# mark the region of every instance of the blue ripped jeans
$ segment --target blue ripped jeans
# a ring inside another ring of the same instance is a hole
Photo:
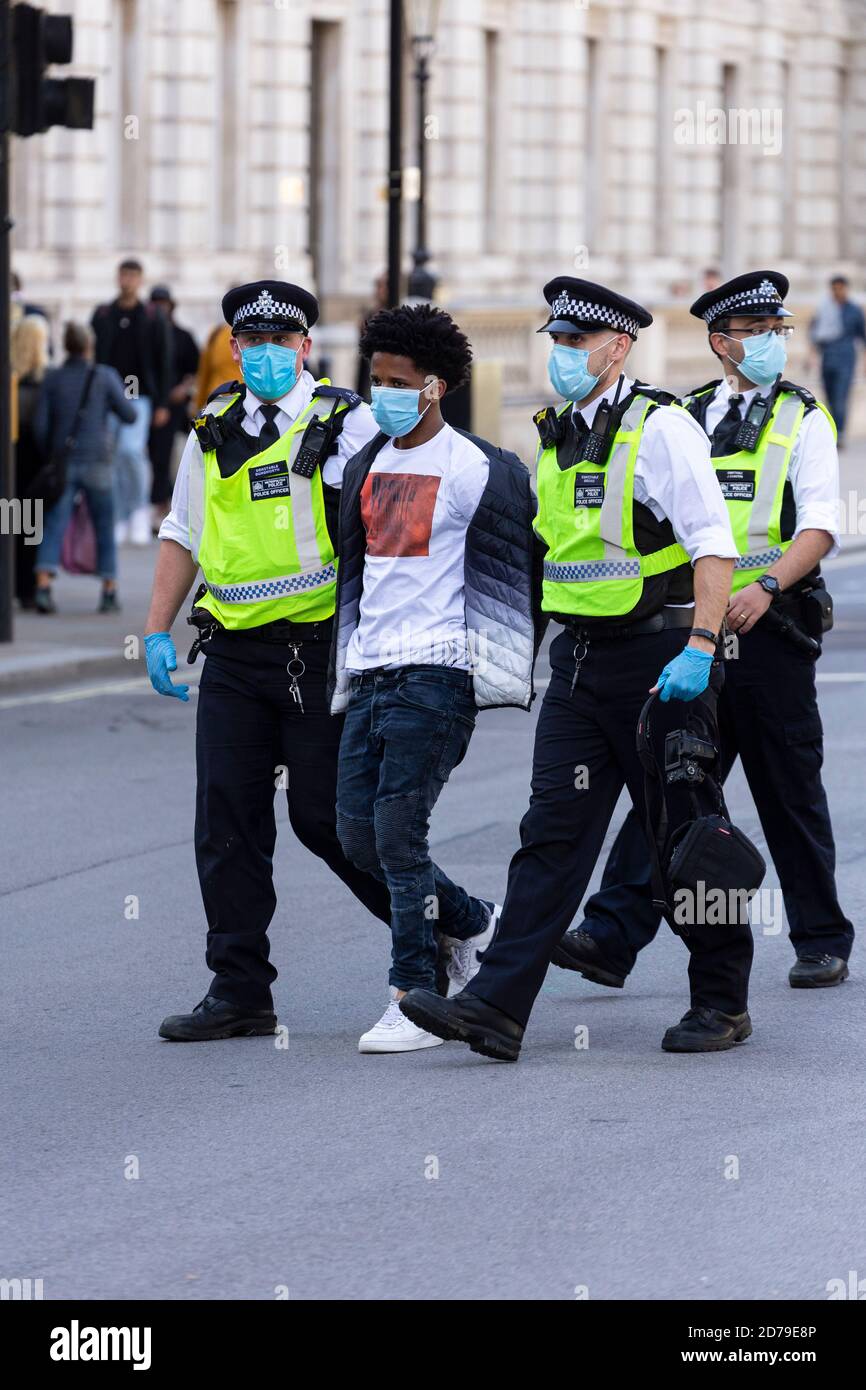
[[[389,984],[403,990],[418,986],[435,989],[437,949],[434,930],[463,940],[485,929],[489,918],[486,906],[449,880],[430,858],[428,840],[430,813],[449,775],[465,756],[474,727],[476,713],[471,674],[454,668],[417,666],[390,671],[369,672],[351,678],[349,704],[340,747],[337,796],[337,831],[345,855],[356,866],[386,882],[391,900],[392,956]]]

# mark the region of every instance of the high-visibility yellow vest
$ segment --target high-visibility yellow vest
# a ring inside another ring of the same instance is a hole
[[[300,450],[303,433],[313,416],[329,418],[348,409],[348,403],[335,397],[315,397],[281,438],[250,458],[231,476],[221,477],[215,448],[202,451],[196,439],[190,462],[189,493],[189,535],[191,552],[200,564],[207,592],[199,602],[227,629],[246,629],[278,620],[313,622],[332,617],[335,605],[337,562],[326,522],[321,467],[308,479],[290,469]],[[239,396],[234,394],[209,401],[203,413],[219,416],[229,410]]]
[[[590,618],[613,618],[630,613],[641,599],[645,578],[667,572],[689,562],[688,553],[678,544],[670,544],[648,554],[639,553],[634,538],[634,480],[635,464],[645,422],[657,403],[638,392],[623,414],[605,464],[583,460],[564,470],[558,464],[556,446],[539,446],[537,462],[538,512],[534,527],[548,547],[544,567],[542,608],[546,611]],[[573,408],[569,401],[557,412],[560,417]]]
[[[735,562],[731,593],[735,593],[758,578],[783,555],[791,543],[791,538],[782,539],[781,523],[784,494],[792,452],[806,409],[805,401],[797,393],[782,390],[779,394],[755,452],[741,451],[711,459],[725,499],[739,556]],[[714,385],[683,399],[685,407],[715,392]],[[816,400],[816,406],[825,413],[836,435],[835,424],[824,406]]]

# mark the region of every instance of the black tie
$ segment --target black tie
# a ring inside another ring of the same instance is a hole
[[[711,457],[722,457],[736,453],[736,436],[742,421],[740,409],[743,398],[741,394],[735,394],[730,397],[728,410],[716,426],[712,436]]]
[[[268,403],[260,407],[265,423],[260,432],[258,438],[261,451],[266,449],[280,438],[280,433],[275,418],[279,408],[276,404]]]

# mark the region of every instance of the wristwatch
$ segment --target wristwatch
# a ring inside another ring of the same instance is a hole
[[[763,574],[757,581],[760,587],[774,599],[779,595],[781,591],[778,579],[773,576],[768,574]]]
[[[708,629],[697,627],[693,627],[690,632],[690,636],[697,636],[714,643],[718,643],[718,635]]]

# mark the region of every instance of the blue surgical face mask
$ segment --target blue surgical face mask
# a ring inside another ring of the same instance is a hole
[[[378,386],[371,386],[371,411],[381,431],[393,438],[399,438],[409,434],[418,424],[432,404],[430,400],[423,411],[418,410],[420,392],[412,388],[394,388]]]
[[[294,349],[267,342],[241,350],[242,373],[245,383],[256,396],[267,401],[277,400],[288,393],[298,380],[298,356],[301,349]]]
[[[786,340],[781,336],[771,330],[757,336],[743,340],[744,354],[742,361],[734,364],[737,370],[757,385],[763,387],[770,386],[785,368],[787,359]]]
[[[588,371],[588,361],[591,354],[589,350],[572,348],[562,344],[555,344],[552,349],[548,365],[549,377],[555,391],[565,399],[575,402],[581,401],[594,390],[607,368],[596,377]],[[596,351],[613,341],[613,337],[591,351]]]

